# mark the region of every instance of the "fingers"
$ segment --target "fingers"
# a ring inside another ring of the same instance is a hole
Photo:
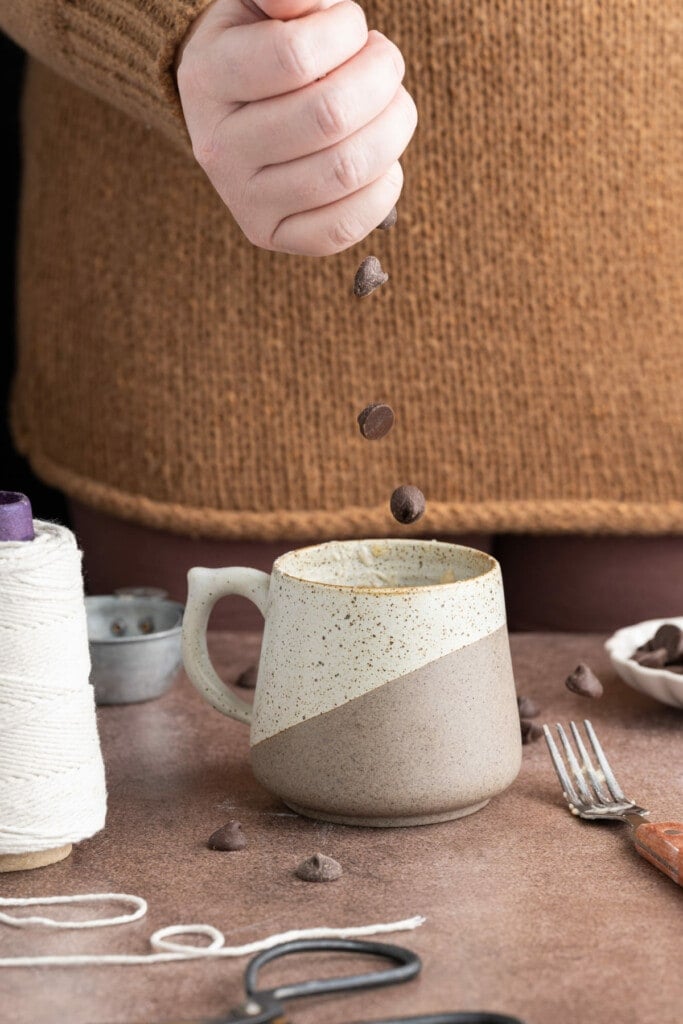
[[[365,47],[350,60],[323,79],[293,93],[251,104],[234,112],[226,122],[227,145],[236,149],[247,164],[255,168],[286,162],[328,148],[351,135],[377,117],[391,102],[401,82],[405,68],[399,49],[380,33],[370,31]]]
[[[334,147],[288,163],[266,167],[249,181],[249,190],[260,200],[263,209],[270,209],[287,196],[288,215],[319,208],[351,195],[384,175],[398,160],[408,145],[417,125],[417,113],[414,101],[401,85],[389,106],[369,124]]]
[[[319,11],[283,24],[271,20],[237,26],[216,36],[203,54],[201,75],[206,84],[204,91],[217,104],[228,102],[245,103],[279,96],[302,88],[325,76],[350,59],[366,45],[368,33],[364,12],[356,3],[344,0],[327,10]]]
[[[322,256],[335,254],[359,242],[375,229],[382,217],[398,200],[403,184],[403,175],[401,167],[397,161],[383,176],[347,198],[318,209],[289,216],[279,224],[272,236],[270,248],[293,254]]]
[[[336,0],[289,0],[257,0],[257,5],[268,18],[283,20],[298,18],[312,10],[331,6]]]

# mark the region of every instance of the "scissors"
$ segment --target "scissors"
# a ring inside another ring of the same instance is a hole
[[[337,993],[372,989],[406,982],[417,976],[422,966],[421,960],[414,952],[399,946],[370,941],[338,939],[310,939],[285,942],[255,956],[247,965],[244,978],[245,1000],[220,1018],[198,1020],[184,1024],[291,1024],[290,1018],[285,1016],[284,1001]],[[306,981],[265,989],[258,988],[258,975],[262,967],[277,959],[297,954],[315,952],[335,952],[377,957],[389,962],[391,966],[361,974]],[[481,1012],[446,1012],[437,1014],[388,1019],[356,1024],[525,1024],[519,1019],[497,1013]]]

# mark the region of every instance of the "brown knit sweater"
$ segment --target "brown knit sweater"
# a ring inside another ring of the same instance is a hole
[[[0,0],[0,24],[31,52],[24,106],[25,157],[20,278],[20,357],[12,419],[17,442],[40,475],[90,506],[151,525],[214,537],[293,538],[396,532],[387,507],[390,493],[400,482],[420,485],[429,500],[420,531],[683,532],[683,376],[681,282],[680,0],[552,0],[367,0],[368,21],[391,36],[403,50],[422,123],[404,161],[406,181],[398,226],[337,257],[319,260],[259,252],[243,238],[191,155],[170,71],[177,44],[205,0]],[[392,402],[398,422],[387,440],[368,444],[356,430],[356,413],[376,398]],[[381,291],[362,301],[350,295],[355,267],[368,252],[378,254],[392,278]]]

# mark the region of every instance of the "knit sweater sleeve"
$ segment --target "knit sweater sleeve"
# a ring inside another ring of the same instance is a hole
[[[33,56],[78,85],[164,133],[183,146],[190,146],[176,88],[173,67],[176,50],[193,20],[213,0],[0,0],[0,27]]]

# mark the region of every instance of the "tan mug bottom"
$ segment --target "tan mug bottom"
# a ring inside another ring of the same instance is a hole
[[[406,816],[396,818],[358,817],[331,814],[311,808],[303,807],[288,801],[284,801],[289,808],[302,816],[333,823],[357,826],[387,828],[416,826],[440,823],[463,817],[476,812],[488,804],[489,798],[483,801],[468,806],[437,814]]]

